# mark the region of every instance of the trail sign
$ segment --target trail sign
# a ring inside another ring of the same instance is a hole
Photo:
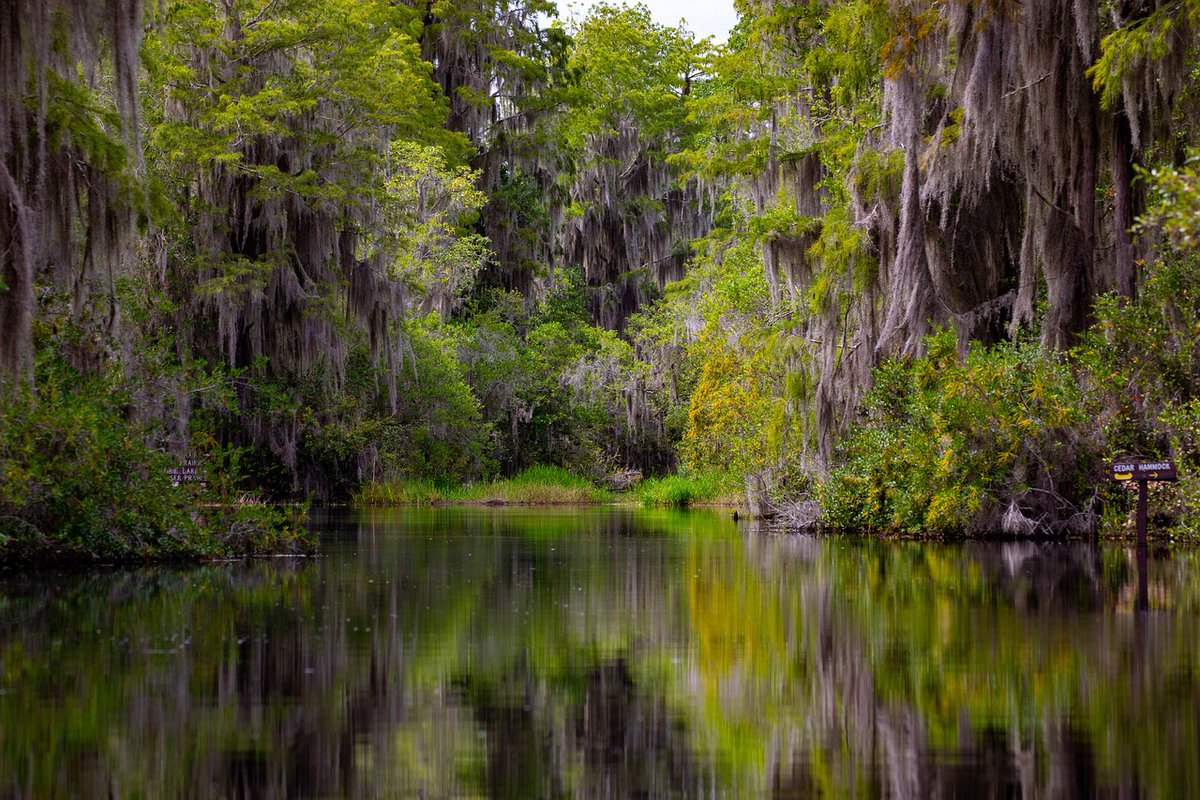
[[[1175,464],[1170,461],[1140,462],[1123,461],[1112,464],[1112,476],[1114,480],[1123,481],[1177,481],[1177,473]]]
[[[189,456],[183,459],[178,465],[167,468],[167,474],[172,483],[172,486],[178,486],[185,483],[190,483],[201,482],[202,477],[199,463],[195,457]]]
[[[1148,507],[1148,482],[1177,481],[1176,465],[1170,461],[1151,461],[1145,462],[1126,460],[1112,463],[1112,479],[1124,482],[1136,482],[1138,487],[1137,523],[1137,558],[1139,578],[1138,594],[1135,606],[1136,611],[1148,611],[1148,591],[1146,579]]]

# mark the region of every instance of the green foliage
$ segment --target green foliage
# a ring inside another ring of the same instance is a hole
[[[137,434],[104,395],[93,391],[87,396],[40,398],[26,394],[8,399],[0,409],[0,461],[4,466],[0,481],[0,542],[6,555],[44,552],[56,555],[90,555],[100,558],[179,554],[193,549],[196,529],[189,516],[183,492],[171,492],[167,470],[169,459],[146,448]]]
[[[389,507],[433,505],[447,501],[448,490],[432,481],[426,480],[397,478],[390,480],[369,482],[360,487],[353,496],[353,505],[360,507]]]
[[[1160,514],[1165,513],[1172,524],[1172,533],[1193,541],[1200,541],[1200,398],[1194,397],[1183,403],[1172,403],[1160,413],[1158,420],[1167,430],[1170,440],[1169,451],[1176,461],[1179,472],[1179,483],[1156,487],[1158,494],[1155,507]],[[1125,511],[1125,503],[1117,503],[1113,505],[1121,511]],[[1120,499],[1129,502],[1129,498],[1124,497]]]
[[[435,315],[405,322],[403,356],[392,375],[396,392],[390,396],[385,368],[378,365],[364,345],[356,346],[347,359],[345,376],[340,383],[330,380],[328,362],[320,362],[305,373],[273,379],[252,379],[249,425],[282,432],[289,437],[275,453],[260,452],[259,470],[265,475],[302,465],[301,473],[316,489],[319,500],[347,498],[364,481],[383,479],[458,481],[477,479],[489,471],[490,428],[481,417],[480,406],[456,357],[457,330],[444,326]],[[298,488],[287,482],[271,488],[286,497]]]
[[[1153,168],[1143,173],[1151,191],[1149,207],[1146,214],[1139,220],[1137,229],[1145,233],[1159,233],[1180,249],[1195,249],[1200,243],[1200,187],[1200,151],[1191,148],[1183,165]]]
[[[0,559],[134,560],[207,557],[310,549],[309,535],[283,512],[249,502],[241,483],[237,451],[213,446],[201,455],[202,482],[173,486],[168,470],[178,465],[178,459],[147,444],[154,431],[132,419],[129,397],[98,381],[80,381],[64,374],[59,382],[44,379],[38,392],[18,391],[0,407]]]
[[[1172,39],[1184,35],[1180,30],[1188,30],[1187,17],[1200,18],[1200,3],[1188,0],[1184,2],[1171,3],[1136,18],[1106,35],[1100,43],[1100,55],[1087,72],[1100,96],[1104,108],[1118,107],[1123,92],[1138,76],[1139,72],[1154,62],[1163,59],[1172,49]]]
[[[1097,321],[1071,355],[1084,375],[1087,413],[1106,440],[1107,456],[1114,459],[1132,456],[1175,459],[1180,471],[1181,483],[1165,492],[1178,494],[1157,505],[1176,519],[1179,531],[1194,535],[1200,528],[1200,506],[1196,505],[1200,461],[1195,454],[1200,450],[1196,417],[1200,388],[1200,253],[1166,251],[1159,260],[1144,265],[1144,280],[1137,303],[1124,302],[1114,297],[1101,298],[1097,306]],[[1113,492],[1111,510],[1118,516],[1129,507],[1128,492]]]
[[[828,428],[830,397],[839,389],[815,385],[821,372],[839,373],[856,324],[855,302],[869,292],[878,273],[879,252],[862,222],[864,203],[897,202],[904,153],[877,145],[882,115],[882,54],[894,28],[889,5],[872,0],[835,3],[755,4],[743,8],[739,26],[714,62],[713,75],[691,109],[698,131],[673,159],[689,173],[729,187],[705,252],[676,290],[686,292],[692,303],[680,303],[677,312],[693,326],[699,308],[704,326],[688,345],[691,395],[681,453],[692,466],[716,464],[773,491],[809,464],[818,443],[817,407],[823,403]],[[827,343],[841,339],[841,350]]]
[[[355,497],[355,504],[365,506],[394,506],[450,504],[518,505],[589,505],[606,502],[612,498],[610,493],[597,487],[591,482],[560,467],[541,465],[534,465],[509,478],[456,486],[425,481],[401,480],[368,484]]]
[[[459,325],[458,355],[475,396],[479,398],[483,417],[496,427],[495,457],[503,473],[511,473],[538,463],[557,465],[598,480],[621,466],[633,464],[669,465],[672,453],[660,422],[666,406],[665,388],[630,344],[614,333],[586,323],[577,283],[566,273],[544,303],[531,311],[511,293],[493,294],[493,306]]]
[[[385,464],[395,464],[395,468],[385,467],[385,474],[402,474],[446,480],[465,480],[490,471],[488,447],[491,428],[481,416],[479,401],[471,392],[463,366],[456,358],[457,332],[443,325],[437,317],[430,316],[408,325],[410,360],[397,375],[398,411],[394,418],[400,425],[392,426],[394,447],[385,459]]]
[[[757,248],[743,240],[722,251],[720,259],[698,264],[693,289],[705,322],[688,352],[697,374],[687,407],[687,426],[679,446],[686,465],[696,471],[715,469],[731,472],[737,477],[771,472],[790,456],[789,449],[799,440],[799,420],[791,414],[785,389],[787,381],[786,353],[781,352],[788,335],[771,324],[772,309],[771,292]],[[789,321],[786,314],[775,315],[782,327]]]
[[[925,357],[885,362],[875,373],[875,384],[866,397],[861,419],[840,447],[839,464],[818,489],[827,522],[837,527],[901,533],[960,533],[996,525],[1009,502],[1020,497],[1027,506],[1050,513],[1074,513],[1091,487],[1087,468],[1098,453],[1089,418],[1084,410],[1083,396],[1068,362],[1029,343],[1004,343],[991,348],[975,346],[965,358],[958,352],[955,332],[946,329],[928,337]]]
[[[686,508],[693,505],[728,501],[737,494],[737,482],[728,473],[712,472],[670,475],[659,478],[648,478],[638,483],[633,490],[633,494],[642,505],[648,507],[663,507]]]
[[[488,504],[553,505],[593,504],[610,500],[609,493],[596,487],[593,483],[560,467],[541,465],[534,465],[507,479],[498,479],[489,483],[464,487],[450,496],[456,500]]]
[[[632,121],[647,142],[660,142],[666,134],[677,134],[685,128],[686,112],[685,100],[690,94],[694,83],[706,73],[709,49],[707,43],[695,41],[687,31],[654,23],[645,5],[615,6],[601,3],[593,7],[578,29],[572,32],[574,43],[569,67],[580,76],[571,112],[563,121],[562,135],[567,148],[583,152],[591,138],[613,134]]]
[[[988,349],[976,345],[965,358],[958,353],[953,333],[946,330],[929,337],[925,357],[885,362],[876,372],[856,427],[841,445],[838,467],[818,487],[827,522],[838,527],[907,533],[986,532],[998,526],[1002,513],[1014,502],[1026,518],[1054,531],[1075,530],[1076,522],[1092,524],[1093,501],[1102,498],[1110,530],[1123,524],[1133,495],[1109,479],[1108,464],[1123,457],[1174,458],[1181,472],[1179,485],[1156,487],[1155,508],[1174,524],[1175,533],[1194,537],[1200,529],[1200,464],[1194,455],[1200,447],[1200,254],[1168,251],[1158,261],[1143,265],[1145,278],[1137,303],[1111,296],[1100,298],[1095,310],[1097,321],[1070,353],[1056,357],[1031,344],[1004,343]]]
[[[173,0],[157,12],[161,23],[147,36],[145,58],[152,83],[165,89],[171,99],[198,115],[192,119],[166,121],[152,132],[151,146],[174,159],[224,162],[253,171],[259,166],[243,162],[242,146],[249,136],[302,136],[313,149],[337,148],[353,168],[378,158],[369,141],[353,135],[362,126],[386,126],[397,136],[445,145],[457,158],[466,154],[465,141],[441,126],[446,103],[432,87],[429,65],[422,60],[412,27],[420,23],[416,10],[403,4],[338,0],[290,0],[284,4],[262,0],[235,0],[218,6],[204,0]],[[305,117],[318,109],[334,127],[306,128]],[[227,64],[239,62],[254,69],[226,69]]]
[[[441,148],[410,142],[393,142],[387,158],[392,167],[384,183],[381,231],[361,247],[367,257],[382,253],[391,279],[401,282],[414,295],[430,298],[432,304],[448,310],[471,285],[489,254],[488,243],[483,236],[465,230],[487,198],[474,186],[480,175],[464,167],[451,168]]]

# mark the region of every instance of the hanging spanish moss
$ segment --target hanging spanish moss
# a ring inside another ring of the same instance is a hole
[[[832,173],[820,165],[806,166],[805,144],[829,136],[829,99],[857,77],[808,71],[807,53],[846,45],[814,34],[810,27],[786,25],[788,4],[765,2],[749,10],[764,21],[764,57],[780,71],[808,75],[793,93],[780,97],[760,136],[770,137],[773,153],[796,152],[797,181],[784,181],[779,157],[769,158],[751,193],[760,214],[786,196],[800,220],[821,218],[813,227],[772,233],[763,239],[763,258],[777,301],[806,297],[813,311],[794,333],[808,349],[791,367],[808,375],[817,449],[827,460],[879,358],[921,354],[925,336],[936,326],[954,325],[964,350],[972,340],[991,343],[1035,326],[1045,347],[1065,349],[1090,322],[1090,306],[1100,291],[1134,296],[1139,252],[1129,230],[1141,207],[1133,175],[1144,154],[1167,134],[1165,123],[1186,79],[1187,19],[1175,14],[1170,35],[1164,35],[1161,57],[1137,62],[1106,102],[1095,90],[1089,68],[1096,62],[1105,25],[1094,4],[1063,0],[1037,0],[1027,3],[917,3],[895,0],[873,21],[867,16],[857,34],[866,40],[875,31],[880,83],[858,89],[860,99],[877,90],[882,123],[859,138],[853,167]],[[1157,4],[1112,4],[1112,25],[1126,25],[1156,14]],[[831,174],[845,183],[846,213],[818,202]],[[842,212],[858,234],[841,227]]]
[[[1129,230],[1139,209],[1132,187],[1133,166],[1144,152],[1140,132],[1164,116],[1185,76],[1178,38],[1168,57],[1156,62],[1154,79],[1143,94],[1130,92],[1115,115],[1104,110],[1087,71],[1099,53],[1100,26],[1095,5],[1064,0],[1041,0],[1016,6],[1001,3],[949,4],[940,9],[942,34],[929,37],[935,56],[919,61],[910,54],[894,84],[921,75],[928,84],[920,107],[934,111],[935,123],[909,132],[909,145],[918,148],[921,209],[929,227],[925,240],[925,257],[931,260],[930,287],[938,308],[927,317],[937,324],[956,323],[963,339],[993,340],[999,323],[1008,318],[1014,333],[1019,327],[1039,324],[1042,343],[1053,348],[1066,348],[1089,322],[1091,302],[1097,293],[1114,289],[1132,296],[1134,253]],[[1110,181],[1112,202],[1097,203],[1106,181]],[[912,112],[892,104],[888,111],[894,120]],[[1045,298],[1045,314],[1034,318],[1040,296]],[[903,314],[910,326],[918,325],[918,314]],[[915,132],[924,138],[924,146],[910,138]]]
[[[479,285],[515,291],[532,300],[541,295],[549,283],[565,195],[556,182],[568,159],[548,134],[547,120],[558,110],[568,40],[561,28],[541,28],[541,18],[557,13],[553,3],[477,0],[467,3],[415,3],[423,13],[422,54],[433,65],[433,77],[450,103],[445,127],[464,134],[479,150],[472,163],[479,173],[479,186],[489,197],[479,225],[493,252]]]
[[[573,61],[588,108],[581,109],[563,126],[566,144],[575,151],[572,171],[563,176],[571,204],[561,236],[563,262],[581,267],[586,281],[593,320],[603,327],[622,331],[626,320],[668,283],[680,279],[691,254],[691,242],[712,229],[713,211],[700,180],[684,177],[667,156],[686,147],[696,125],[688,116],[694,85],[705,75],[706,43],[696,41],[684,31],[656,26],[643,7],[621,9],[603,6],[579,28]]]
[[[221,35],[175,40],[176,56],[201,89],[175,94],[172,112],[179,123],[199,129],[224,151],[219,157],[191,163],[183,206],[191,227],[185,247],[195,253],[172,256],[177,272],[173,283],[186,312],[190,350],[269,380],[313,383],[324,391],[337,391],[344,381],[347,358],[353,346],[366,345],[383,373],[382,394],[394,412],[397,406],[396,377],[407,348],[398,323],[418,300],[439,304],[437,288],[416,289],[429,259],[448,249],[432,228],[403,254],[394,240],[446,208],[435,201],[422,202],[432,191],[415,164],[390,162],[393,157],[417,159],[422,150],[394,150],[391,142],[445,112],[406,28],[409,15],[386,4],[369,4],[357,21],[329,19],[317,2],[279,9],[269,6],[254,15],[232,2],[204,22]],[[263,404],[246,381],[239,398],[251,442],[269,449],[292,474],[293,490],[328,492],[325,476],[306,474],[298,440],[301,426],[250,410]],[[342,74],[343,92],[330,94],[308,78],[311,70]],[[252,110],[250,131],[226,125],[222,116]],[[360,454],[360,469],[368,469],[374,458],[369,447]],[[291,99],[282,104],[280,87],[287,87]],[[291,37],[292,25],[307,35]],[[409,188],[397,191],[394,180]]]
[[[697,184],[688,182],[680,186],[673,171],[640,136],[632,122],[610,136],[598,137],[589,143],[585,164],[572,181],[571,198],[583,211],[567,221],[563,239],[564,261],[581,265],[591,293],[592,319],[605,328],[621,330],[625,320],[667,283],[681,278],[690,253],[689,242],[705,234],[711,225],[711,216],[701,208]]]
[[[0,73],[5,77],[0,92],[0,332],[0,372],[32,380],[33,320],[40,314],[58,313],[85,327],[93,341],[72,355],[77,367],[96,369],[102,341],[113,333],[120,319],[115,299],[116,281],[126,267],[134,231],[134,176],[139,165],[137,83],[141,30],[141,0],[79,0],[75,2],[13,0],[0,11]]]

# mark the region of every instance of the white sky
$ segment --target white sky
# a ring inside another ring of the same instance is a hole
[[[732,0],[641,0],[649,9],[656,22],[671,27],[678,25],[681,19],[686,20],[686,27],[700,38],[711,36],[718,42],[724,42],[737,19]],[[573,17],[581,18],[592,3],[558,0],[559,18],[566,21]],[[615,5],[631,5],[637,0],[609,0]]]
[[[716,41],[723,42],[728,38],[728,34],[738,19],[731,0],[641,0],[650,10],[656,22],[673,27],[683,18],[687,21],[686,27],[699,37],[713,36]]]

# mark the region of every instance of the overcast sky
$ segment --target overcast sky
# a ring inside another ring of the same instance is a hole
[[[656,21],[665,25],[674,26],[683,18],[687,21],[686,27],[700,37],[712,35],[717,41],[725,41],[730,30],[738,20],[731,0],[642,0],[650,10]]]
[[[686,27],[699,37],[712,36],[719,42],[724,42],[737,19],[732,0],[642,0],[658,23],[673,27],[682,19],[686,20]],[[581,3],[558,0],[560,19],[567,20],[574,16],[582,16],[591,3],[586,1]],[[609,0],[615,5],[622,4],[621,0]],[[634,0],[629,0],[623,4],[632,5]]]

